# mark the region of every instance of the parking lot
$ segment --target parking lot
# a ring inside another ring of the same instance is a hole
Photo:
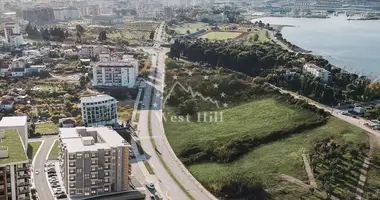
[[[63,199],[68,199],[64,188],[62,183],[60,174],[57,173],[57,169],[59,169],[59,168],[56,163],[57,162],[49,162],[45,164],[45,172],[47,176],[48,181],[55,198],[65,200]]]

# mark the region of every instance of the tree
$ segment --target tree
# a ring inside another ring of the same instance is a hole
[[[253,39],[256,43],[257,40],[258,42],[259,36],[256,32],[253,37]]]
[[[149,38],[151,40],[153,40],[155,35],[155,31],[151,31]]]
[[[107,40],[107,34],[105,30],[104,30],[100,32],[98,38],[99,41],[103,41]]]
[[[188,30],[187,29],[186,34],[190,34],[190,30]]]
[[[179,105],[179,111],[181,115],[194,115],[198,110],[198,106],[197,108],[196,101],[193,99],[188,99],[186,100],[182,103]]]
[[[148,77],[150,74],[151,73],[149,69],[145,68],[144,68],[140,71],[140,75],[143,77]]]

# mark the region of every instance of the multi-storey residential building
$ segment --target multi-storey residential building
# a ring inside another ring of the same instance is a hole
[[[23,200],[30,199],[30,176],[28,168],[29,161],[24,146],[23,142],[17,130],[18,129],[0,129],[0,199],[5,200]]]
[[[98,96],[82,97],[81,99],[82,119],[84,123],[88,126],[92,127],[109,125],[114,126],[117,122],[117,103],[116,99],[110,96],[106,95],[96,95]]]
[[[137,75],[138,77],[138,61],[132,57],[124,56],[123,60],[115,61],[107,61],[103,59],[106,57],[101,56],[101,61],[97,65],[93,67],[93,86],[119,87],[126,87],[131,88],[135,86]],[[111,59],[110,57],[106,59]]]
[[[16,23],[6,23],[4,26],[5,39],[8,44],[15,47],[19,47],[19,46],[24,44],[24,39],[22,34],[20,30],[20,26]]]
[[[331,79],[331,73],[325,69],[317,66],[318,65],[308,63],[303,66],[303,72],[306,72],[311,74],[315,77],[321,78],[319,79],[324,82],[329,82]]]
[[[129,177],[131,173],[131,167],[129,161],[129,156],[130,146],[115,130],[105,127],[92,128],[80,127],[74,128],[60,128],[59,138],[61,143],[60,148],[60,159],[61,173],[63,178],[64,186],[69,196],[79,198],[84,196],[108,194],[114,192],[119,192],[128,190],[129,186]]]
[[[0,122],[0,129],[16,129],[18,132],[20,136],[23,143],[23,147],[25,151],[27,150],[28,142],[28,126],[27,117],[25,116],[14,116],[12,117],[3,117]]]

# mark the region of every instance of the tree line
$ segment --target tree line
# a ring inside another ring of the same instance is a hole
[[[330,105],[334,105],[351,101],[362,101],[369,100],[380,97],[380,87],[372,86],[371,80],[367,77],[348,72],[334,66],[322,57],[309,54],[300,54],[287,51],[280,46],[269,42],[261,43],[248,44],[241,42],[217,41],[216,42],[200,39],[194,41],[184,38],[176,40],[171,46],[169,56],[174,59],[182,58],[194,62],[202,63],[205,67],[221,67],[246,74],[253,77],[259,76],[265,78],[265,80],[274,84],[300,93],[313,99]],[[311,63],[325,69],[331,73],[331,80],[324,82],[308,73],[304,73],[302,68],[305,63]],[[288,72],[295,72],[290,75]]]
[[[67,29],[60,28],[58,27],[44,28],[40,28],[40,29],[35,26],[33,26],[29,23],[26,28],[25,30],[28,35],[28,37],[36,39],[40,39],[47,40],[57,41],[61,42],[69,36],[69,33]]]

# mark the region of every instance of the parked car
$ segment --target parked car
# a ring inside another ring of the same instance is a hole
[[[38,175],[39,173],[39,171],[37,170],[35,170],[35,174]]]
[[[60,199],[67,198],[67,195],[65,194],[61,194],[57,196],[57,199]]]
[[[145,184],[148,189],[154,190],[155,188],[154,183],[151,181],[147,180],[146,182],[145,180]]]

